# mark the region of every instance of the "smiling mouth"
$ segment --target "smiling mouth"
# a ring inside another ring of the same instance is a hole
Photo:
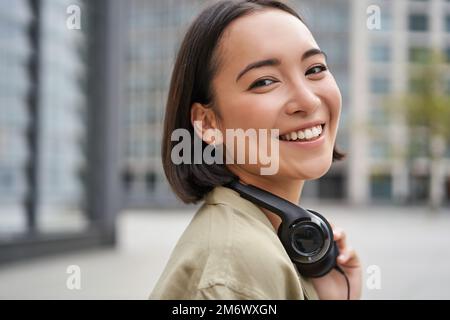
[[[301,130],[294,131],[280,136],[279,135],[279,139],[283,141],[293,141],[291,142],[300,141],[312,141],[318,139],[322,134],[324,130],[325,125],[324,123],[319,125],[314,126]]]

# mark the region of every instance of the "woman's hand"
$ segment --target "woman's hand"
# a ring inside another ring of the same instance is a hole
[[[333,227],[332,225],[334,237],[340,253],[337,259],[338,266],[343,270],[349,279],[350,287],[350,299],[361,299],[362,283],[362,267],[359,259],[354,249],[348,246],[346,242],[346,234],[342,229]],[[336,299],[347,299],[347,286],[344,275],[334,269],[324,276],[319,278],[310,278],[317,292],[320,299],[329,300]]]

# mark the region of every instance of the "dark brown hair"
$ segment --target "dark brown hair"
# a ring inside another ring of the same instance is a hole
[[[237,178],[224,164],[194,164],[193,155],[191,155],[191,164],[173,164],[171,157],[172,150],[176,142],[171,140],[171,134],[177,128],[187,129],[192,137],[196,137],[190,118],[190,109],[194,102],[212,106],[214,102],[212,86],[212,81],[218,69],[219,61],[216,48],[225,29],[230,23],[240,17],[265,9],[279,9],[293,15],[303,22],[302,18],[292,9],[282,2],[271,0],[251,0],[237,1],[230,0],[218,2],[210,6],[200,13],[190,26],[181,44],[176,60],[172,74],[166,107],[162,140],[162,159],[164,171],[170,185],[178,197],[185,203],[195,203],[200,200],[211,190],[216,186],[225,184]],[[345,156],[334,148],[333,153],[333,160],[340,160]],[[202,142],[202,150],[208,145]],[[191,150],[193,150],[193,138],[192,140]]]

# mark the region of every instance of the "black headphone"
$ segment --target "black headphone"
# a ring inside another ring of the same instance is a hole
[[[284,247],[292,261],[294,262],[300,274],[306,277],[320,277],[325,275],[336,267],[336,259],[339,254],[339,250],[333,238],[333,232],[329,223],[323,216],[316,212],[311,210],[306,210],[286,200],[266,191],[252,185],[246,185],[236,180],[224,185],[238,192],[241,197],[278,215],[283,220],[278,230],[278,235]]]

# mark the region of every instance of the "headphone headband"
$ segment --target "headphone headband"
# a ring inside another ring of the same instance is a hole
[[[235,180],[224,186],[228,186],[239,193],[241,197],[257,205],[265,208],[278,215],[288,224],[300,218],[309,218],[312,216],[306,210],[276,195],[272,194],[268,197],[268,192],[253,185],[246,185]]]

